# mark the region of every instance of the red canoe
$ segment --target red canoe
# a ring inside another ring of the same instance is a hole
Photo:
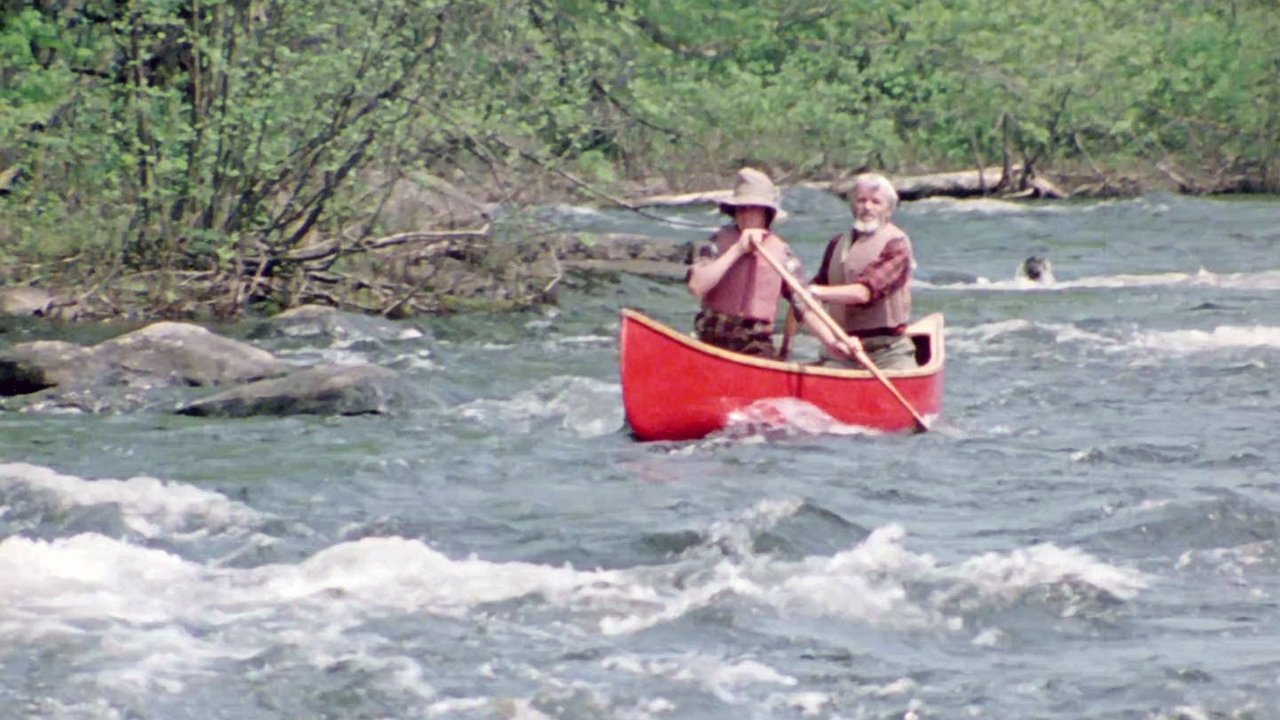
[[[634,435],[641,440],[687,440],[700,438],[725,427],[733,413],[764,399],[793,398],[812,404],[841,423],[888,431],[911,430],[917,426],[913,415],[869,371],[829,368],[743,356],[698,341],[629,308],[621,311],[620,349],[621,380],[626,419]],[[934,313],[910,325],[907,332],[916,345],[920,367],[902,371],[882,370],[907,402],[925,417],[939,414],[942,405],[944,352],[942,315]]]

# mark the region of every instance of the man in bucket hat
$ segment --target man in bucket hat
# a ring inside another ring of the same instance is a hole
[[[777,189],[765,173],[750,167],[738,171],[732,197],[720,203],[720,211],[734,219],[718,230],[699,249],[687,276],[688,288],[703,304],[694,321],[695,333],[700,340],[734,352],[770,358],[779,357],[772,339],[779,301],[783,296],[790,300],[790,291],[768,261],[756,254],[756,242],[794,274],[800,273],[800,264],[785,241],[769,229],[780,211]],[[817,321],[806,316],[797,304],[796,313],[821,338],[829,337]],[[845,356],[853,354],[850,348],[834,347],[831,351]]]

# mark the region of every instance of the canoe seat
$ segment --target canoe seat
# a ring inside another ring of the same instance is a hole
[[[910,336],[915,348],[915,357],[917,366],[925,366],[932,358],[931,336],[926,335],[914,335]]]

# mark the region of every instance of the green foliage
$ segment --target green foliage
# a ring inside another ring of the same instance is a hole
[[[1091,0],[1073,5],[1043,0],[999,3],[889,0],[769,0],[735,5],[709,0],[376,0],[368,3],[148,0],[136,3],[87,2],[67,5],[11,3],[0,10],[0,171],[10,177],[0,199],[0,242],[10,255],[86,254],[139,267],[221,267],[244,253],[281,257],[311,237],[378,229],[379,180],[453,168],[524,172],[559,171],[597,183],[661,173],[678,185],[691,174],[726,176],[741,162],[757,163],[777,172],[945,169],[1010,160],[1046,169],[1067,163],[1169,159],[1210,168],[1250,168],[1280,191],[1280,60],[1272,39],[1280,34],[1280,14],[1265,0]]]

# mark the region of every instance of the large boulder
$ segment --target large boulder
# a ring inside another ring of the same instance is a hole
[[[67,406],[99,411],[114,404],[105,388],[123,386],[145,391],[160,388],[233,384],[280,376],[292,371],[296,367],[253,345],[220,336],[202,327],[184,323],[160,322],[90,347],[59,341],[37,341],[17,344],[0,352],[0,397],[22,395],[53,389],[62,395]],[[135,394],[129,396],[131,404],[138,404],[143,399]]]
[[[244,417],[261,415],[280,416],[304,414],[331,415],[382,414],[389,412],[404,399],[404,387],[397,372],[374,365],[349,365],[345,366],[322,366],[300,370],[283,377],[258,381],[230,389],[187,404],[178,409],[179,414],[207,417]]]
[[[92,377],[99,377],[106,368],[96,359],[92,350],[69,342],[53,340],[44,340],[18,344],[0,353],[0,397],[34,393],[51,387],[76,385]]]
[[[283,375],[294,368],[270,353],[247,343],[223,337],[197,325],[174,322],[159,322],[99,344],[93,348],[95,358],[114,369],[122,371],[132,383],[141,382],[163,386],[172,384],[194,386],[220,385],[253,381]]]

